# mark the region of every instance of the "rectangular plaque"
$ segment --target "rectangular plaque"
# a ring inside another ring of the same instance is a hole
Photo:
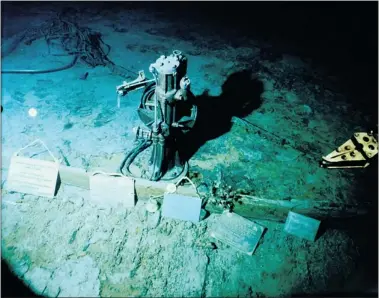
[[[175,194],[165,193],[162,208],[162,216],[171,218],[176,219],[195,222],[199,222],[200,218],[201,205],[202,201],[199,197],[190,196],[174,193]]]
[[[235,213],[229,212],[224,212],[212,225],[210,229],[210,236],[235,248],[240,251],[249,255],[253,254],[265,229],[266,228],[242,217]]]
[[[320,224],[320,221],[294,212],[290,211],[285,222],[284,231],[292,235],[312,241],[315,241]]]
[[[38,196],[53,198],[55,194],[57,183],[59,164],[55,162],[35,159],[18,156],[12,156],[8,174],[7,185],[7,190]]]
[[[123,176],[112,176],[101,174],[90,175],[90,194],[91,200],[100,206],[109,207],[116,207],[120,206],[126,208],[131,208],[135,206],[135,189],[134,180],[131,178]]]

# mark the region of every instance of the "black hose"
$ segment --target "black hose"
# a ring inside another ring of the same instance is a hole
[[[135,177],[131,172],[129,168],[130,166],[138,155],[152,145],[152,140],[144,140],[126,155],[121,164],[119,170],[121,174],[136,178],[143,178],[141,177]],[[160,180],[165,181],[177,181],[179,180],[187,174],[189,166],[188,162],[185,162],[183,166],[182,171],[176,177],[172,178],[164,178],[160,177]],[[125,167],[125,171],[123,170]]]
[[[49,73],[56,72],[68,69],[72,67],[76,64],[79,57],[79,55],[76,55],[72,61],[68,64],[64,66],[56,68],[42,70],[40,69],[33,69],[27,70],[29,69],[13,70],[1,70],[1,73],[4,74],[34,74]]]
[[[123,160],[119,169],[121,173],[121,174],[126,175],[123,171],[124,166],[125,168],[125,169],[128,175],[133,177],[134,175],[130,172],[129,168],[132,163],[137,156],[139,154],[146,149],[151,146],[152,142],[151,140],[144,140],[139,144],[125,156],[124,160]]]

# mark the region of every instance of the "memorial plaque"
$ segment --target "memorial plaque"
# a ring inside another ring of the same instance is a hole
[[[295,213],[290,211],[286,220],[284,228],[284,231],[292,235],[312,241],[315,241],[320,224],[320,221],[300,214]]]
[[[56,190],[58,177],[59,163],[50,161],[41,160],[18,156],[12,156],[8,174],[7,185],[7,190],[38,196],[53,198]]]
[[[120,206],[126,208],[131,208],[135,206],[135,187],[133,178],[123,176],[109,175],[105,173],[95,173],[90,176],[90,194],[91,200],[100,206],[109,207],[116,207]]]
[[[165,193],[162,208],[162,216],[171,218],[176,219],[195,222],[199,222],[200,218],[201,205],[202,201],[199,197],[195,197],[183,195],[175,193]]]
[[[224,212],[212,225],[210,229],[210,236],[235,248],[240,251],[249,255],[253,254],[265,229],[266,228],[242,217],[235,213],[228,212]]]

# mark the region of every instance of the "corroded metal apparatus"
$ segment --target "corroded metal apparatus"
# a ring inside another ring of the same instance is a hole
[[[140,71],[137,79],[131,82],[125,82],[116,88],[119,95],[118,103],[120,106],[120,98],[132,90],[144,88],[138,111],[141,121],[145,124],[145,128],[138,127],[135,129],[137,145],[126,157],[121,165],[120,169],[121,173],[133,176],[129,168],[138,155],[151,146],[152,146],[151,155],[147,167],[140,166],[142,179],[144,178],[155,181],[160,180],[172,180],[179,179],[188,173],[188,163],[181,160],[177,148],[177,139],[181,137],[190,130],[194,126],[197,116],[197,107],[193,103],[193,95],[190,90],[190,81],[186,74],[187,70],[187,58],[179,51],[175,50],[170,56],[160,56],[155,63],[151,64],[149,70],[153,76],[153,79],[147,80],[143,71]]]

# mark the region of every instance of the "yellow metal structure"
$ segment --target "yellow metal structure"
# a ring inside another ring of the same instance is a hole
[[[369,165],[372,158],[377,155],[378,151],[378,145],[377,136],[374,135],[373,132],[368,133],[364,132],[357,132],[347,141],[335,150],[329,154],[322,157],[322,160],[320,166],[326,168],[365,168]]]

